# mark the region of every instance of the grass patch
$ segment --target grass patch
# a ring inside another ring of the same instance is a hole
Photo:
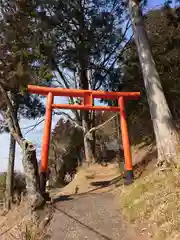
[[[28,225],[30,226],[26,226],[24,233],[22,233],[22,236],[23,240],[43,240],[44,237],[43,234],[38,227],[33,225]]]
[[[29,224],[25,226],[25,230],[26,231],[22,232],[22,239],[25,240],[45,240],[50,239],[50,235],[48,235],[45,230],[41,228],[38,224],[32,223],[27,223]]]
[[[129,220],[134,223],[138,226],[140,223],[144,223],[150,226],[150,230],[152,234],[152,239],[156,240],[175,239],[180,239],[180,231],[178,232],[179,227],[180,223],[180,169],[172,167],[171,170],[161,172],[157,169],[150,173],[144,177],[137,179],[133,185],[126,187],[122,188],[121,199],[121,204],[123,207],[125,215],[128,216]]]

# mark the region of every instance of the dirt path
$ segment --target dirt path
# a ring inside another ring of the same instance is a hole
[[[81,240],[87,239],[90,240],[139,240],[143,239],[139,236],[136,236],[132,229],[128,227],[120,213],[121,213],[120,209],[116,208],[115,197],[111,192],[106,192],[102,193],[99,193],[83,195],[75,197],[64,199],[60,199],[55,205],[55,212],[54,217],[51,222],[51,240],[57,240],[61,239],[66,240],[74,240],[72,239]]]
[[[123,181],[122,176],[120,175],[116,165],[108,165],[108,167],[103,167],[98,165],[94,165],[87,169],[80,169],[74,180],[63,189],[53,189],[50,194],[54,201],[53,205],[55,210],[54,215],[47,227],[45,231],[41,233],[46,235],[45,239],[58,240],[84,240],[82,239],[97,240],[147,240],[147,238],[142,238],[141,236],[137,236],[131,226],[129,226],[122,216],[119,206],[119,200],[121,188],[121,179]],[[0,222],[0,239],[5,240],[23,239],[23,232],[29,227],[28,216],[29,211],[27,203],[9,212]],[[75,190],[78,185],[78,194],[75,194]],[[36,237],[32,239],[40,239]],[[58,196],[62,196],[59,199]]]

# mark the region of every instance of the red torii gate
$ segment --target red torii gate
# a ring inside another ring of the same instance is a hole
[[[40,172],[41,170],[40,177],[40,187],[42,192],[45,192],[46,181],[46,177],[48,169],[48,159],[50,136],[51,132],[52,110],[56,108],[61,109],[91,110],[110,111],[116,112],[120,112],[120,121],[122,140],[124,150],[124,154],[126,174],[126,183],[133,183],[133,170],[131,153],[128,132],[126,117],[125,110],[125,100],[137,100],[140,96],[140,92],[112,92],[98,91],[88,90],[70,89],[56,88],[36,86],[32,85],[28,85],[28,91],[31,93],[47,96],[46,105],[46,109],[44,129],[44,133],[42,145],[41,161]],[[84,99],[82,104],[54,104],[54,96],[80,97]],[[93,106],[93,100],[96,99],[105,99],[118,100],[118,107],[110,106]]]

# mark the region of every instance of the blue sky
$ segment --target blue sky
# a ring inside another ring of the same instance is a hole
[[[160,4],[164,3],[164,0],[148,0],[148,5],[149,7],[153,7]]]
[[[9,144],[9,134],[1,134],[0,137],[0,152],[0,172],[8,170],[7,169],[8,158]],[[28,133],[25,137],[29,140],[33,142],[37,147],[37,155],[38,159],[40,159],[41,149],[41,145],[43,133],[43,123],[42,123],[32,131]],[[20,148],[17,145],[16,150],[16,155],[15,168],[18,170],[23,171],[22,162],[22,157]],[[20,122],[20,127],[21,125],[22,129],[34,125],[37,121],[22,119]],[[163,3],[165,1],[161,0],[150,0],[148,6],[148,7],[153,8],[153,7]],[[52,125],[52,130],[59,118],[58,116],[54,116],[53,118]],[[67,99],[66,98],[62,99],[62,97],[60,102],[58,98],[56,98],[55,101],[57,103],[66,103],[67,101]],[[27,129],[22,131],[25,133],[27,130]]]
[[[148,0],[148,5],[149,7],[153,7],[163,4],[165,1],[166,0]],[[172,0],[172,5],[175,5],[176,0]]]

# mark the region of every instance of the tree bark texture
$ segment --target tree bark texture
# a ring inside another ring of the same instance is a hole
[[[82,123],[84,138],[84,144],[85,156],[85,160],[88,165],[94,162],[95,160],[95,158],[93,154],[93,148],[92,139],[85,137],[86,133],[90,130],[90,116],[89,111],[82,111]],[[85,90],[89,89],[89,86],[87,74],[87,65],[85,60],[84,63],[81,64],[80,83],[80,88]]]
[[[14,168],[15,156],[16,142],[13,136],[11,134],[10,136],[10,140],[9,155],[8,168],[6,178],[6,188],[5,195],[6,209],[9,210],[11,209],[11,205],[13,196],[14,178]]]
[[[38,165],[36,157],[36,150],[35,146],[31,143],[25,140],[23,140],[23,146],[22,144],[23,154],[23,158],[22,162],[23,164],[26,181],[27,192],[28,194],[28,199],[29,203],[32,208],[32,210],[35,210],[43,205],[44,201],[44,200],[40,192],[40,182],[38,169]]]
[[[148,37],[145,28],[141,10],[139,4],[138,6],[137,1],[129,0],[129,11],[133,29],[136,44],[139,56],[139,58],[143,75],[146,92],[148,102],[152,121],[155,134],[158,154],[159,165],[172,160],[177,163],[178,159],[177,145],[179,144],[179,140],[175,126],[173,122],[172,116],[165,97],[164,94],[159,75],[157,71],[155,63],[152,54]]]
[[[9,155],[8,168],[6,178],[6,185],[5,198],[6,206],[7,210],[10,210],[14,192],[13,193],[14,183],[14,168],[15,158],[16,142],[12,134],[10,134],[10,140]],[[12,105],[14,106],[14,117],[17,118],[18,107],[16,101],[15,103],[15,99],[12,99],[13,101]]]

